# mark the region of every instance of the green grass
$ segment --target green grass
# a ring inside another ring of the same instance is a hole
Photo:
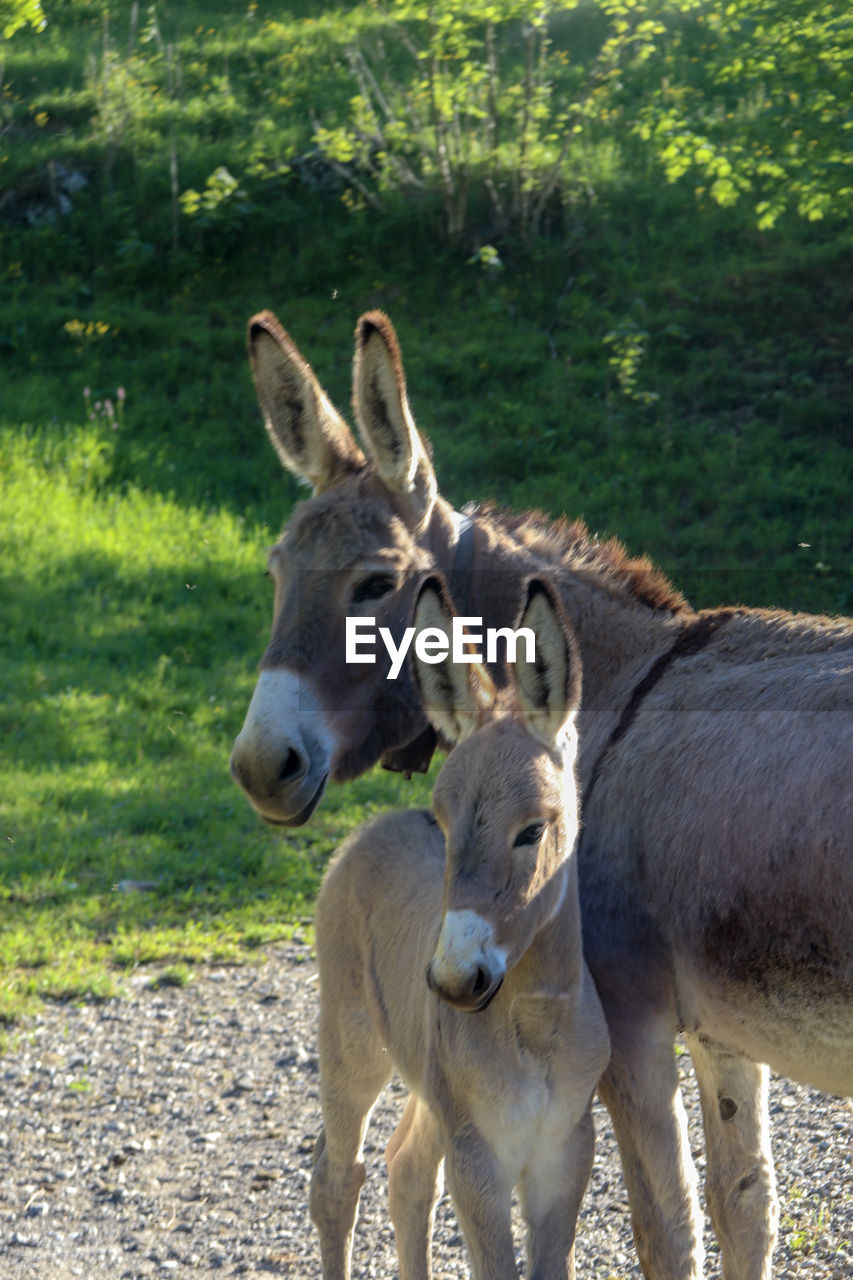
[[[254,682],[252,645],[259,652],[267,621],[258,532],[227,512],[204,512],[131,487],[117,493],[102,484],[112,439],[88,425],[58,433],[5,431],[0,437],[4,622],[0,647],[0,729],[5,755],[0,813],[0,1020],[14,1017],[30,996],[111,993],[122,970],[148,961],[233,960],[288,932],[288,923],[308,912],[324,860],[351,823],[403,800],[400,780],[386,774],[334,792],[310,827],[279,839],[253,817],[227,775],[227,746],[240,724]]]
[[[807,1257],[823,1258],[830,1264],[834,1261],[833,1238],[837,1239],[837,1233],[833,1231],[833,1216],[836,1209],[843,1210],[850,1198],[849,1193],[842,1190],[823,1198],[798,1185],[787,1188],[787,1207],[780,1223],[780,1237],[789,1260],[795,1267],[798,1260]]]
[[[270,621],[264,554],[300,490],[279,468],[261,427],[244,354],[245,319],[256,309],[273,306],[341,408],[349,401],[352,328],[360,311],[382,305],[399,328],[415,415],[432,440],[441,489],[455,502],[484,497],[571,514],[653,556],[698,605],[735,602],[853,613],[851,524],[850,227],[839,219],[811,225],[789,219],[760,234],[748,207],[719,208],[684,184],[665,185],[653,163],[618,133],[585,142],[561,225],[533,246],[496,242],[503,271],[488,273],[470,243],[450,248],[439,236],[435,201],[387,201],[384,212],[349,211],[310,151],[311,109],[333,121],[352,93],[343,49],[379,19],[367,4],[290,5],[288,11],[193,4],[157,9],[161,39],[131,38],[126,14],[73,0],[52,10],[43,36],[19,34],[5,48],[0,147],[0,1019],[13,1020],[38,997],[109,994],[130,966],[158,960],[181,976],[194,961],[246,959],[309,913],[326,857],[344,833],[374,811],[426,800],[429,780],[408,784],[380,771],[330,793],[307,828],[277,835],[257,821],[227,775],[227,754],[245,713]],[[226,164],[245,194],[209,216],[175,216],[168,170],[174,144],[181,193]],[[26,225],[27,200],[50,201],[49,164],[62,164],[88,178],[65,216],[39,227]],[[123,881],[154,886],[124,893]]]

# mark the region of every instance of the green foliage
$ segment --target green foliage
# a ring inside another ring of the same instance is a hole
[[[656,392],[639,390],[637,386],[639,373],[649,336],[648,332],[641,328],[631,316],[625,318],[619,326],[605,335],[604,342],[611,350],[609,364],[615,373],[619,387],[623,394],[630,399],[635,399],[642,403],[651,404],[659,398]]]
[[[487,0],[471,6],[452,0],[398,0],[383,11],[388,34],[411,56],[408,69],[370,33],[369,49],[351,46],[346,53],[357,87],[346,123],[316,125],[316,144],[348,185],[347,202],[381,208],[387,191],[400,191],[411,199],[439,193],[448,237],[520,233],[529,239],[538,235],[545,217],[590,180],[585,142],[599,143],[615,130],[635,143],[634,161],[659,163],[668,181],[690,178],[698,196],[728,207],[748,197],[760,229],[769,229],[789,210],[813,222],[849,207],[853,193],[853,150],[849,104],[853,95],[853,22],[842,0],[733,0],[711,9],[697,0],[657,0],[641,7],[631,0],[603,0],[583,6]],[[577,57],[566,31],[587,53]]]
[[[341,407],[348,401],[352,326],[361,311],[384,306],[398,325],[416,417],[432,440],[441,490],[456,504],[478,497],[575,516],[651,555],[697,605],[738,601],[830,612],[853,612],[853,559],[849,515],[853,405],[849,343],[849,226],[839,219],[783,218],[759,233],[751,193],[733,205],[719,204],[696,165],[668,185],[656,158],[672,139],[655,133],[651,105],[695,124],[701,101],[713,142],[769,124],[744,80],[711,81],[709,32],[709,6],[552,9],[546,33],[530,24],[550,72],[540,86],[553,111],[573,110],[578,127],[538,237],[501,232],[483,171],[472,164],[464,243],[450,247],[437,227],[442,192],[394,190],[347,162],[382,206],[342,207],[343,180],[315,149],[312,110],[328,129],[351,125],[352,65],[346,50],[360,48],[378,82],[418,87],[424,67],[399,40],[399,29],[424,30],[426,5],[397,22],[372,3],[320,8],[294,0],[286,13],[222,3],[158,7],[133,28],[132,9],[75,0],[54,7],[44,33],[24,28],[4,48],[0,192],[0,737],[4,783],[0,797],[0,1017],[14,1017],[37,996],[109,995],[132,966],[158,960],[181,981],[196,959],[245,959],[308,914],[329,852],[351,825],[384,808],[423,802],[430,786],[379,772],[330,792],[308,827],[280,835],[260,825],[226,774],[228,751],[245,713],[270,622],[264,553],[302,489],[279,469],[260,422],[243,349],[246,317],[272,305]],[[475,65],[492,20],[507,148],[520,119],[528,41],[519,10],[482,4],[457,36]],[[523,186],[498,146],[507,209]],[[815,84],[835,83],[818,58]]]
[[[453,242],[486,224],[492,234],[520,233],[528,241],[539,234],[553,204],[558,206],[567,186],[564,161],[580,129],[577,104],[557,92],[556,83],[565,81],[566,53],[555,48],[549,34],[549,18],[568,7],[545,0],[489,0],[463,5],[453,0],[395,0],[385,13],[388,36],[408,55],[408,65],[388,55],[371,33],[369,54],[354,45],[346,53],[359,92],[351,99],[349,121],[334,128],[317,123],[314,138],[321,152],[348,183],[348,203],[356,208],[360,201],[381,210],[385,192],[401,192],[408,198],[421,198],[432,192],[440,196],[446,235]]]
[[[215,172],[207,177],[204,188],[201,193],[191,188],[181,194],[180,201],[184,213],[191,217],[201,215],[208,220],[214,215],[221,216],[226,205],[229,211],[237,210],[241,215],[249,211],[249,206],[237,180],[225,166],[220,166]]]
[[[649,89],[637,112],[633,93],[620,95],[631,113],[636,137],[650,146],[670,182],[685,178],[693,183],[700,197],[706,194],[722,206],[748,199],[761,229],[769,229],[788,211],[812,221],[850,210],[853,193],[853,125],[849,108],[853,93],[853,22],[848,5],[838,0],[731,0],[714,8],[685,4],[683,21],[673,24],[670,4],[659,6],[658,13],[670,12],[670,22],[656,22],[653,37],[618,60],[622,71],[634,72],[642,62]]]
[[[3,39],[8,39],[18,31],[27,26],[39,31],[43,30],[46,25],[46,21],[40,0],[0,0],[0,33]]]

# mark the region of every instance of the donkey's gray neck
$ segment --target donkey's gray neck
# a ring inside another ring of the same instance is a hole
[[[578,776],[582,795],[586,795],[596,763],[618,731],[644,682],[672,650],[686,621],[665,610],[657,611],[619,596],[596,584],[590,571],[577,574],[563,570],[557,579],[561,602],[578,638],[583,669],[583,693],[578,722],[579,745]]]
[[[689,610],[679,615],[666,608],[653,609],[601,566],[580,560],[574,566],[557,539],[549,542],[544,539],[531,546],[489,513],[476,515],[463,536],[471,541],[471,568],[465,584],[452,592],[456,607],[486,618],[490,625],[513,625],[525,578],[535,572],[546,574],[558,590],[560,601],[579,641],[583,670],[583,694],[578,725],[580,741],[578,775],[582,793],[586,789],[595,766],[645,677],[674,645],[683,627],[695,616]]]

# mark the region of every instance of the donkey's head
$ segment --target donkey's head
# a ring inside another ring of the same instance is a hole
[[[519,624],[535,636],[535,653],[528,653],[520,635],[518,655],[508,661],[508,686],[498,693],[483,665],[417,658],[413,666],[428,718],[448,741],[457,743],[438,775],[433,794],[433,811],[446,839],[446,861],[441,932],[427,972],[428,985],[444,1000],[463,1010],[481,1010],[492,1000],[507,973],[528,950],[537,935],[557,914],[568,890],[574,891],[572,853],[579,825],[574,767],[577,745],[575,722],[580,696],[581,673],[577,645],[553,593],[545,581],[531,580]],[[452,619],[440,583],[431,577],[422,585],[414,620],[419,633],[427,628],[449,633]]]
[[[347,663],[346,618],[371,617],[399,644],[424,569],[451,568],[460,520],[437,494],[433,468],[410,411],[399,349],[391,322],[379,311],[362,316],[356,331],[353,403],[364,449],[360,448],[289,337],[269,312],[254,317],[249,326],[249,352],[255,384],[268,433],[284,467],[313,486],[313,496],[295,507],[290,523],[268,557],[275,593],[272,633],[249,709],[231,756],[231,772],[259,813],[270,823],[296,825],[307,821],[319,801],[329,777],[343,781],[364,772],[388,749],[403,746],[428,728],[407,667],[389,680],[390,659],[384,644],[376,642],[376,663]]]

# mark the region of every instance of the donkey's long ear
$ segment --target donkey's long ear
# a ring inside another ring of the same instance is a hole
[[[452,610],[443,580],[437,576],[431,576],[421,585],[414,612],[414,625],[416,629],[416,647],[413,659],[413,671],[426,715],[434,727],[451,746],[468,737],[477,728],[494,701],[496,693],[493,683],[482,663],[453,662]],[[423,646],[421,652],[432,651],[430,661],[418,654],[418,644]]]
[[[531,658],[522,640],[519,647],[522,654],[511,666],[511,672],[516,684],[525,721],[529,730],[549,747],[556,746],[575,717],[580,700],[581,684],[581,666],[577,642],[553,590],[545,580],[534,578],[528,583],[527,595],[518,626],[529,629],[535,638],[535,657]]]
[[[364,462],[364,457],[348,428],[327,398],[310,367],[272,313],[267,311],[254,316],[249,322],[248,339],[250,362],[258,398],[268,433],[283,465],[293,474],[311,484],[315,492],[321,491]]]
[[[407,397],[405,376],[399,346],[394,329],[388,317],[382,311],[372,311],[362,316],[357,324],[353,378],[353,408],[366,450],[375,463],[378,474],[390,491],[402,497],[409,522],[416,529],[423,528],[430,516],[437,492],[436,480],[430,458],[415,425]]]

